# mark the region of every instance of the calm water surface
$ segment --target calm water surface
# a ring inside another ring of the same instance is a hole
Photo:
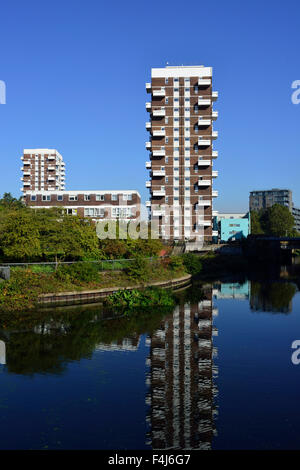
[[[0,449],[153,449],[169,448],[196,449],[280,449],[300,448],[300,365],[294,365],[291,360],[293,340],[300,339],[300,295],[295,284],[291,282],[259,282],[247,281],[243,283],[219,283],[207,285],[203,291],[195,286],[180,295],[178,304],[172,312],[165,313],[157,311],[147,314],[137,313],[129,317],[119,318],[115,315],[105,315],[96,307],[67,308],[47,312],[42,320],[38,313],[25,321],[0,318]]]

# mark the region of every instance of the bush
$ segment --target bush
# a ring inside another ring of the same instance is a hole
[[[78,281],[83,282],[95,282],[99,281],[99,274],[98,267],[97,263],[82,262],[78,262],[70,265],[63,265],[58,268],[56,275],[60,280],[74,282]]]
[[[188,273],[194,275],[198,273],[202,270],[202,264],[200,260],[199,256],[196,255],[192,253],[184,253],[182,257],[184,266]]]
[[[181,256],[171,256],[169,260],[169,264],[168,265],[173,271],[177,271],[182,270],[184,266],[183,265],[183,261]]]
[[[138,308],[136,307],[143,308],[151,307],[154,305],[158,305],[161,307],[173,307],[175,303],[174,298],[172,292],[161,288],[151,287],[153,288],[148,288],[143,291],[134,289],[130,291],[128,290],[121,290],[111,295],[105,300],[105,304],[111,307],[118,308],[127,309]]]
[[[149,279],[150,275],[150,266],[149,261],[145,259],[141,256],[138,256],[133,260],[125,270],[125,271],[129,278],[133,279],[134,280],[139,280],[146,281]]]

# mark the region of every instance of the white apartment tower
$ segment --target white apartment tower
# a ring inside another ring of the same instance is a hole
[[[65,189],[65,164],[61,155],[56,149],[24,149],[21,159],[23,163],[21,169],[23,173],[21,180],[23,184],[22,190],[24,195],[28,191],[57,191]]]
[[[218,136],[218,132],[213,129],[213,122],[218,118],[218,112],[213,109],[213,103],[218,99],[218,92],[212,90],[212,68],[201,66],[168,66],[164,68],[151,68],[151,83],[146,83],[146,89],[151,95],[151,101],[146,103],[146,108],[150,115],[150,121],[146,123],[146,128],[150,134],[150,138],[145,147],[150,151],[150,161],[146,162],[146,168],[150,170],[150,181],[146,181],[146,187],[150,188],[151,198],[146,204],[151,209],[151,217],[159,217],[160,234],[164,238],[193,241],[200,232],[204,242],[210,241],[213,235],[213,199],[218,196],[218,191],[213,190],[213,179],[218,176],[218,171],[213,169],[213,163],[218,153],[213,147],[213,142]]]

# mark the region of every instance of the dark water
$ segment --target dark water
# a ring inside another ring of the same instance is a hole
[[[294,283],[285,281],[269,282],[247,281],[243,283],[218,283],[206,285],[203,291],[195,286],[179,296],[178,304],[172,312],[153,311],[149,314],[137,312],[129,317],[119,318],[115,315],[105,315],[95,306],[45,312],[42,321],[40,313],[24,319],[0,317],[0,449],[159,449],[165,448],[200,449],[283,449],[300,448],[300,366],[292,363],[292,342],[300,338],[300,295]]]

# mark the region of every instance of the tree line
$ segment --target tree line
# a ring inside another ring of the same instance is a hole
[[[108,239],[101,240],[97,237],[95,224],[90,219],[67,214],[61,208],[35,209],[27,207],[23,204],[22,199],[16,199],[9,193],[5,193],[0,200],[0,258],[2,262],[22,262],[55,261],[62,260],[69,261],[126,258],[134,257],[140,254],[144,256],[156,256],[163,248],[161,241],[156,239],[119,239],[114,240]]]
[[[251,234],[257,235],[261,234],[262,235],[276,236],[281,237],[285,236],[294,237],[300,236],[299,232],[294,228],[295,223],[294,218],[290,211],[288,207],[279,204],[275,204],[269,208],[256,211],[251,211],[250,218],[251,216]]]

